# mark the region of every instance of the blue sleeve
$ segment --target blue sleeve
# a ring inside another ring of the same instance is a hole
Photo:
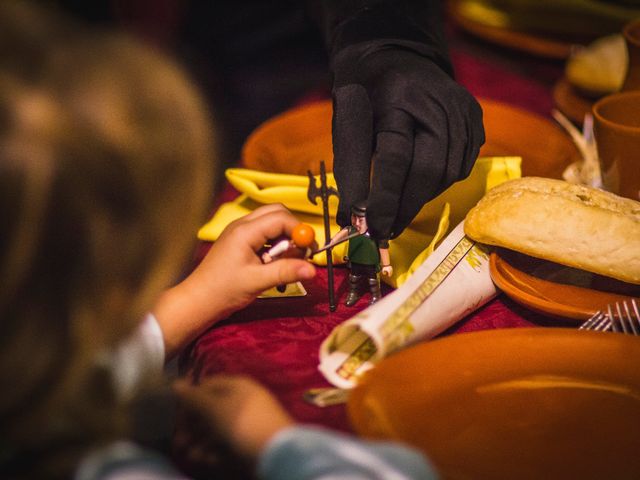
[[[425,457],[417,451],[397,443],[366,441],[320,428],[299,426],[286,429],[276,434],[267,446],[259,461],[258,468],[258,476],[264,480],[310,480],[314,479],[385,480],[402,480],[415,479],[436,480],[438,476]]]
[[[186,480],[165,458],[149,450],[144,449],[128,441],[118,441],[95,450],[82,459],[76,470],[73,480]]]

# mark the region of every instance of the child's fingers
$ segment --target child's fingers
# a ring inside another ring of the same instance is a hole
[[[236,219],[231,222],[227,225],[226,229],[233,229],[239,226],[249,222],[263,215],[275,212],[290,212],[283,204],[277,203],[260,206],[251,212]]]
[[[276,210],[261,215],[249,221],[238,225],[234,233],[242,236],[252,249],[257,250],[270,240],[284,235],[290,237],[293,228],[301,222],[289,212],[284,210]]]
[[[214,394],[213,396],[210,391],[206,391],[200,387],[192,385],[185,380],[178,380],[173,383],[173,389],[184,405],[195,411],[206,415],[217,402]]]
[[[232,395],[252,381],[242,376],[215,375],[217,376],[205,378],[200,385],[194,385],[183,379],[179,379],[174,382],[172,386],[173,390],[186,405],[190,406],[198,411],[206,411],[208,407],[218,403],[228,396]]]
[[[254,278],[259,279],[261,285],[257,285],[257,289],[266,289],[273,286],[287,284],[302,280],[307,280],[313,278],[316,272],[314,267],[309,261],[290,258],[283,258],[265,265],[260,266],[261,273]]]
[[[288,212],[290,211],[281,203],[272,203],[274,204],[269,204],[261,206],[257,208],[249,214],[245,215],[242,219],[247,220],[251,220],[257,218],[261,216],[270,213],[283,211]]]
[[[256,219],[262,216],[272,213],[285,212],[291,214],[291,213],[283,204],[279,203],[274,203],[261,206],[257,208],[251,212],[237,219],[231,223],[237,225],[246,223]]]

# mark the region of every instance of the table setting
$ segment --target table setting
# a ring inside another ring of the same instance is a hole
[[[352,308],[344,305],[349,273],[342,261],[344,246],[331,250],[332,278],[324,254],[310,259],[319,267],[316,278],[282,294],[272,292],[204,333],[180,358],[180,370],[197,381],[215,373],[248,374],[270,388],[296,420],[371,438],[403,441],[422,450],[445,478],[637,478],[640,473],[640,435],[629,426],[640,423],[640,341],[637,337],[640,300],[640,157],[640,94],[630,89],[605,95],[592,107],[600,180],[605,191],[567,177],[569,167],[579,168],[586,161],[579,144],[553,117],[488,96],[481,96],[487,140],[469,178],[455,185],[427,204],[406,231],[390,244],[395,273],[383,286],[383,299],[370,306],[363,297]],[[321,161],[326,163],[326,183],[333,187],[331,142],[331,101],[323,97],[299,104],[260,125],[246,141],[239,166],[226,171],[227,184],[208,221],[198,233],[197,263],[227,224],[263,204],[280,201],[314,229],[319,246],[327,241],[321,206],[305,199],[310,180],[319,178]],[[555,80],[548,84],[541,102],[553,105],[554,83],[564,79],[564,63],[554,62]],[[457,63],[472,62],[464,52],[452,52]],[[336,295],[337,309],[329,308],[328,288]],[[328,200],[329,213],[335,218],[336,200]],[[339,231],[334,221],[330,235]],[[525,92],[527,80],[519,78]]]

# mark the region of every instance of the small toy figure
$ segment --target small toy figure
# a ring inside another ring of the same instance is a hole
[[[350,271],[349,278],[349,291],[345,303],[348,307],[354,305],[362,295],[362,285],[365,281],[371,295],[369,304],[373,304],[380,299],[381,293],[379,273],[389,276],[393,273],[387,245],[381,246],[380,242],[370,236],[366,219],[366,202],[359,202],[351,207],[351,225],[340,230],[331,240],[330,245],[335,245],[349,237],[349,243],[347,259]]]
[[[315,241],[315,232],[311,226],[304,223],[300,223],[293,228],[292,232],[291,239],[284,239],[279,241],[266,252],[262,254],[261,258],[264,263],[268,263],[281,256],[296,256],[304,258],[308,258],[312,252],[312,247]]]

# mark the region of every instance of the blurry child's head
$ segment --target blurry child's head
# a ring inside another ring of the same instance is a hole
[[[121,35],[86,30],[20,2],[0,2],[0,390],[0,464],[7,462],[14,444],[26,445],[44,455],[60,438],[72,445],[111,425],[112,396],[94,362],[96,352],[117,342],[140,321],[160,291],[176,278],[187,257],[198,225],[204,218],[206,203],[211,194],[213,161],[212,128],[199,97],[180,69],[159,54]]]

